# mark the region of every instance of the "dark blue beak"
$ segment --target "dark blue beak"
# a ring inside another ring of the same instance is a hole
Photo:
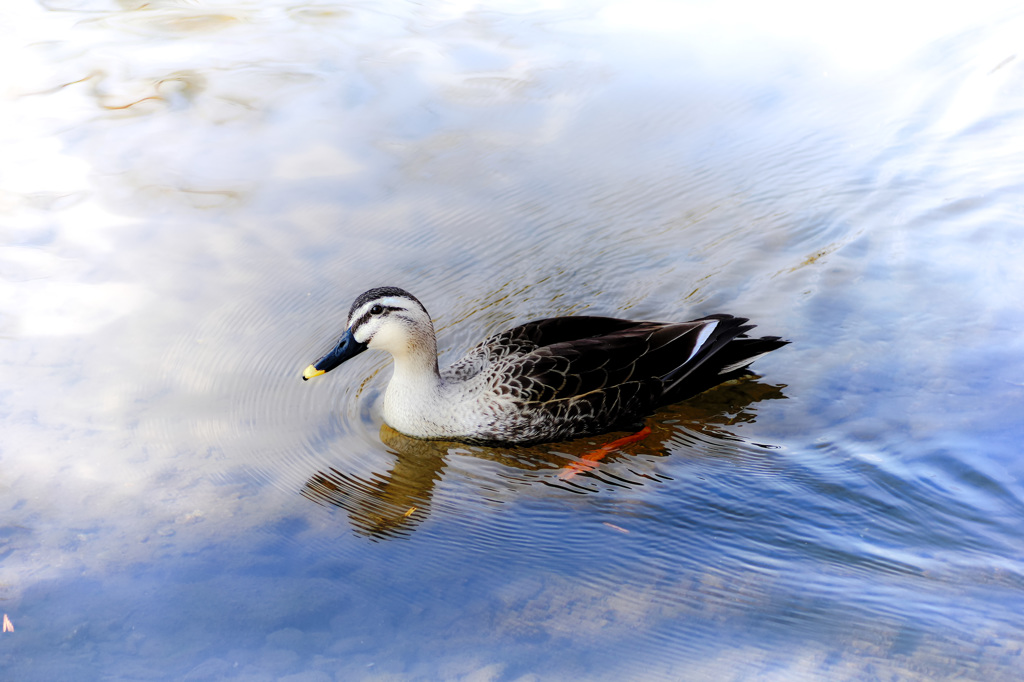
[[[336,347],[316,362],[308,366],[303,373],[303,381],[325,373],[335,368],[347,360],[366,350],[367,345],[357,342],[349,328],[339,341]]]

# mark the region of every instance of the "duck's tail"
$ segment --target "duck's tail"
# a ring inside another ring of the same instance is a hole
[[[747,324],[748,319],[722,314],[707,317],[718,322],[714,330],[689,360],[662,378],[665,386],[662,403],[666,404],[686,399],[724,382],[749,373],[749,365],[762,356],[791,342],[776,336],[752,338],[745,334],[755,326]]]

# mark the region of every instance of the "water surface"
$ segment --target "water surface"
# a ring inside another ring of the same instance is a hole
[[[956,14],[869,5],[835,16],[804,7],[721,9],[699,3],[445,4],[50,0],[4,9],[0,275],[0,414],[0,606],[16,630],[0,635],[0,665],[9,679],[368,679],[1016,679],[1024,663],[1024,497],[1021,441],[1024,218],[1024,68],[1017,52],[1023,18],[992,4]],[[375,285],[406,287],[434,314],[443,364],[489,334],[535,317],[579,313],[671,320],[730,311],[794,343],[756,363],[757,376],[662,410],[647,420],[653,434],[588,464],[603,438],[518,449],[414,441],[383,427],[378,405],[389,374],[386,358],[368,353],[311,383],[300,372],[339,336],[352,298]]]

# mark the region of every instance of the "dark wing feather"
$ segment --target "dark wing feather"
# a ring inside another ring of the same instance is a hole
[[[562,400],[632,382],[660,388],[652,392],[652,398],[659,399],[662,393],[671,393],[701,369],[717,373],[733,365],[740,370],[744,360],[753,358],[787,343],[776,338],[750,339],[744,334],[754,327],[746,319],[722,314],[682,323],[635,322],[611,319],[618,325],[612,331],[592,337],[558,342],[538,348],[525,354],[509,368],[516,375],[537,380],[533,394],[521,396],[532,401]]]
[[[465,380],[477,374],[484,368],[506,357],[526,355],[540,348],[560,343],[600,336],[636,326],[636,322],[613,318],[589,316],[540,319],[518,326],[489,337],[473,348],[461,359],[444,370],[447,377],[456,380]]]
[[[573,317],[559,317],[536,320],[495,335],[492,339],[513,342],[522,348],[532,350],[546,346],[607,335],[634,327],[643,323],[615,318],[592,316],[577,316]],[[489,338],[484,344],[490,343]]]
[[[786,345],[790,342],[775,336],[752,338],[742,334],[731,340],[699,364],[689,368],[685,375],[666,387],[664,403],[677,402],[696,395],[723,382],[751,373],[747,366],[761,356]]]
[[[510,385],[510,396],[526,410],[537,409],[555,416],[554,423],[565,423],[572,433],[605,430],[624,420],[631,421],[661,403],[665,384],[662,377],[675,371],[699,355],[699,351],[708,341],[709,320],[672,324],[620,321],[612,331],[595,337],[561,341],[506,360],[499,370],[502,383]]]

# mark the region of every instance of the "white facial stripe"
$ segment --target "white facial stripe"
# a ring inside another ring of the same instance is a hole
[[[395,308],[408,309],[412,302],[405,298],[401,297],[391,297],[389,296],[375,299],[366,303],[354,312],[351,316],[349,322],[353,324],[365,316],[373,306],[378,305],[387,308]]]
[[[399,296],[384,296],[369,301],[354,311],[349,321],[353,336],[358,342],[366,344],[376,337],[381,330],[389,328],[389,320],[393,322],[402,319],[407,319],[407,314],[422,309],[416,303],[408,298]],[[380,306],[396,315],[371,315],[370,311],[375,306]]]
[[[414,303],[405,297],[385,297],[376,300],[376,302],[384,307],[393,307],[398,308],[407,309]]]

